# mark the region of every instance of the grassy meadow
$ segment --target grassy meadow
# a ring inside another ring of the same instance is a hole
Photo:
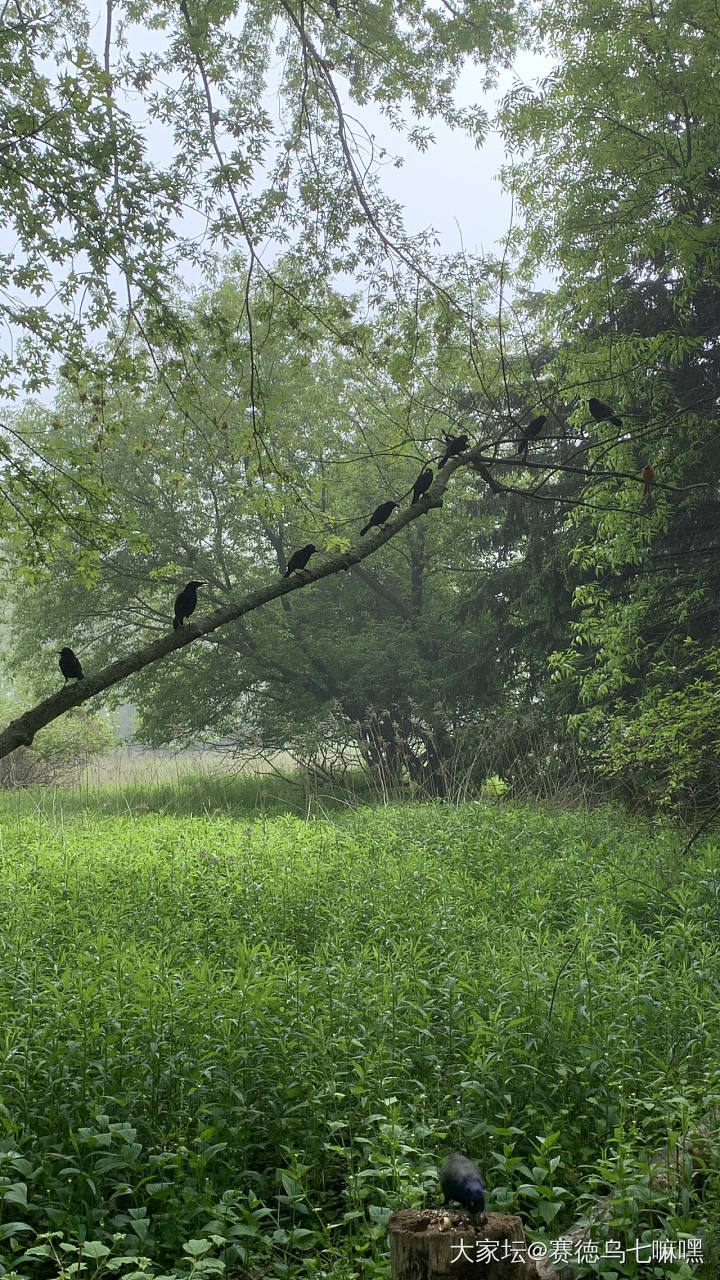
[[[388,1277],[387,1219],[394,1208],[438,1203],[436,1170],[449,1149],[476,1157],[487,1177],[490,1209],[518,1212],[536,1239],[557,1240],[600,1195],[611,1198],[613,1240],[703,1237],[706,1261],[693,1274],[716,1276],[720,1217],[720,862],[717,839],[704,838],[683,857],[679,835],[608,810],[565,812],[486,804],[401,806],[308,805],[302,789],[266,780],[187,778],[131,786],[7,794],[0,799],[0,1269],[22,1277],[184,1275]],[[696,1125],[706,1134],[701,1156],[658,1178],[650,1156]],[[576,1275],[690,1275],[686,1263],[638,1263],[579,1265]]]

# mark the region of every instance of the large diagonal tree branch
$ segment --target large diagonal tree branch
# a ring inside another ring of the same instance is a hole
[[[484,444],[480,444],[450,459],[439,472],[425,495],[416,503],[405,510],[384,528],[343,554],[331,557],[322,565],[248,593],[199,620],[155,640],[80,682],[66,687],[29,710],[0,732],[0,759],[21,746],[30,746],[37,732],[72,708],[81,705],[135,673],[272,601],[362,562],[392,539],[411,523],[432,509],[440,507],[449,479],[459,467],[467,466],[479,474],[494,493],[509,492],[528,500],[538,500],[539,495],[531,489],[515,489],[497,484],[488,467],[503,464],[517,466],[517,459],[483,457]],[[599,472],[594,479],[619,478],[639,479],[635,474],[620,472]],[[525,469],[540,469],[548,464],[525,462]],[[563,495],[548,495],[546,501],[564,501]],[[673,492],[685,492],[670,485],[658,486]],[[556,470],[576,472],[577,468],[561,466]],[[587,506],[591,504],[574,501],[574,506]],[[706,485],[692,485],[684,488],[702,488]]]
[[[250,592],[200,619],[162,636],[71,686],[66,686],[14,720],[0,734],[0,759],[21,746],[29,747],[38,731],[73,708],[81,705],[139,671],[267,604],[361,562],[372,555],[410,524],[433,508],[440,507],[449,478],[457,468],[475,459],[479,449],[450,459],[421,500],[404,511],[384,528],[369,536],[366,542],[327,560],[325,564]]]

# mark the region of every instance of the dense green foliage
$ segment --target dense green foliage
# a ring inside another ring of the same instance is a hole
[[[52,356],[63,355],[65,373],[81,384],[103,371],[110,380],[134,378],[121,350],[92,354],[86,346],[123,306],[151,347],[179,334],[172,310],[173,273],[193,263],[207,269],[217,252],[241,245],[261,272],[264,241],[295,239],[301,257],[317,269],[350,269],[377,256],[381,235],[393,238],[401,255],[413,252],[396,209],[381,193],[374,170],[361,161],[354,131],[344,125],[344,107],[377,99],[396,130],[422,149],[430,144],[432,118],[440,118],[481,138],[487,122],[481,107],[458,108],[453,89],[465,60],[483,65],[487,76],[513,52],[517,38],[516,8],[467,1],[456,11],[440,11],[423,0],[406,0],[401,14],[391,4],[308,8],[260,0],[168,7],[154,3],[109,3],[99,26],[96,14],[79,0],[51,14],[40,4],[9,2],[0,32],[0,136],[3,140],[0,221],[17,236],[0,257],[3,317],[20,346],[0,356],[0,390],[11,395],[49,383]],[[201,244],[196,244],[190,225],[196,216],[207,219]],[[333,209],[320,223],[317,211]]]
[[[53,413],[29,405],[6,424],[7,552],[35,574],[32,585],[13,583],[15,666],[48,691],[47,653],[70,627],[91,668],[163,627],[176,585],[200,571],[216,603],[284,568],[288,554],[311,537],[325,552],[344,548],[379,497],[406,495],[418,468],[440,452],[440,430],[467,430],[493,468],[455,476],[443,506],[363,569],[268,609],[134,680],[143,736],[154,744],[205,736],[313,753],[318,742],[357,740],[383,783],[407,782],[438,795],[492,772],[548,780],[604,788],[638,805],[690,814],[715,802],[718,774],[718,514],[718,182],[717,23],[713,3],[570,0],[526,12],[522,6],[349,6],[280,9],[261,1],[241,8],[108,11],[102,60],[80,6],[64,11],[65,28],[19,8],[1,55],[14,67],[0,105],[15,164],[0,207],[19,235],[4,281],[23,289],[73,262],[49,329],[47,306],[7,317],[33,334],[14,370],[30,389],[42,385],[51,351],[64,350]],[[362,172],[345,108],[374,98],[399,130],[423,148],[433,114],[480,137],[488,125],[482,110],[457,110],[452,90],[465,59],[482,64],[489,78],[524,40],[555,59],[554,71],[536,86],[516,85],[499,117],[514,158],[506,173],[523,215],[501,263],[435,255],[428,237],[409,240],[372,167]],[[136,93],[169,140],[162,165],[152,163],[128,97]],[[173,216],[180,200],[202,210],[209,222],[202,251],[178,235]],[[517,431],[541,408],[549,420],[525,467],[517,466]],[[190,257],[213,283],[189,300],[178,292],[173,272]],[[49,148],[63,153],[46,220],[38,218]],[[129,19],[158,33],[152,49],[137,56],[122,24]],[[588,396],[611,400],[623,423],[589,421]],[[278,120],[268,104],[273,51],[283,52]],[[545,296],[517,291],[549,264],[557,283]],[[637,477],[651,461],[658,483],[645,501]],[[107,267],[113,261],[126,277],[122,308]],[[82,288],[91,300],[84,325],[70,308]],[[283,246],[270,269],[262,258],[268,244]],[[58,59],[55,80],[40,60],[52,50]],[[61,234],[62,214],[74,228],[75,245]],[[341,271],[358,292],[338,292]]]
[[[419,469],[442,452],[441,432],[465,430],[484,455],[452,476],[441,506],[400,532],[370,560],[257,610],[117,687],[137,703],[141,735],[152,744],[222,738],[231,747],[293,748],[299,757],[354,740],[386,794],[458,795],[496,772],[513,786],[608,786],[636,805],[689,814],[715,803],[720,772],[720,450],[719,31],[714,0],[561,0],[535,6],[341,0],[107,4],[102,34],[79,3],[58,10],[9,0],[0,30],[0,218],[15,238],[0,254],[3,323],[17,345],[0,353],[0,391],[9,398],[57,384],[53,410],[27,402],[0,423],[3,553],[13,570],[4,592],[14,677],[42,697],[56,688],[59,643],[78,649],[88,673],[169,629],[172,598],[184,580],[202,578],[212,606],[280,577],[294,548],[314,540],[319,556],[347,549],[379,499],[405,500]],[[22,1277],[251,1274],[384,1278],[388,1213],[436,1196],[436,1169],[447,1149],[468,1149],[486,1170],[492,1208],[518,1211],[538,1239],[558,1238],[599,1196],[609,1196],[612,1239],[703,1236],[710,1276],[720,1253],[720,877],[716,839],[681,852],[670,829],[618,817],[472,804],[355,809],[367,775],[338,800],[257,781],[253,797],[226,781],[58,799],[46,792],[2,799],[0,837],[0,1270]],[[453,87],[468,60],[491,76],[525,38],[556,61],[537,87],[515,86],[500,117],[514,156],[507,174],[522,213],[501,263],[435,255],[430,235],[408,238],[349,117],[371,100],[421,149],[435,116],[483,138],[484,112],[456,107]],[[103,729],[80,712],[44,743],[56,755]],[[659,1178],[650,1157],[691,1130],[701,1149]],[[684,1265],[581,1266],[577,1274],[688,1276]],[[522,460],[517,433],[541,410],[548,423]],[[590,420],[588,397],[610,400],[623,422]],[[553,290],[532,295],[533,272],[552,266]],[[188,265],[204,274],[193,296],[177,287]],[[658,484],[644,497],[638,474],[650,462]]]
[[[97,557],[92,569],[83,551],[65,548],[33,582],[14,592],[13,660],[16,669],[30,671],[39,692],[50,692],[55,677],[49,654],[61,634],[77,647],[90,673],[166,627],[177,586],[193,576],[209,584],[202,600],[220,605],[282,574],[292,550],[312,538],[320,560],[357,542],[359,528],[382,497],[406,502],[419,470],[443,452],[439,423],[481,428],[485,411],[498,414],[498,431],[507,428],[493,401],[463,394],[474,374],[461,347],[462,325],[425,290],[401,305],[397,298],[377,308],[372,325],[363,321],[360,303],[316,283],[315,303],[337,327],[338,341],[330,344],[317,324],[299,319],[296,306],[275,289],[253,294],[258,376],[264,389],[261,439],[271,442],[271,462],[248,437],[247,406],[228,404],[223,387],[241,379],[249,357],[242,277],[233,276],[185,310],[195,366],[204,370],[201,394],[188,385],[171,349],[161,365],[162,379],[132,401],[119,394],[107,409],[124,428],[105,431],[98,442],[103,474],[122,504],[135,512],[136,537]],[[456,779],[493,772],[493,751],[482,746],[489,719],[504,726],[548,687],[547,653],[568,639],[573,570],[561,545],[563,518],[547,505],[502,500],[474,471],[456,473],[439,511],[412,525],[379,556],[230,626],[168,665],[151,665],[133,680],[131,695],[141,714],[137,733],[153,744],[222,737],[228,744],[286,748],[310,757],[316,746],[360,741],[386,785],[407,778],[434,795],[452,790]],[[91,428],[91,413],[67,387],[63,399],[66,437],[78,444]],[[475,353],[489,382],[502,376],[490,341]],[[386,710],[380,751],[371,715]],[[552,488],[571,497],[578,483],[563,477]],[[528,479],[509,465],[503,478],[522,487]]]
[[[0,1007],[5,1045],[0,1077],[0,1255],[20,1275],[56,1275],[83,1251],[88,1274],[187,1274],[203,1256],[208,1270],[246,1263],[269,1275],[386,1276],[386,1220],[392,1207],[436,1200],[436,1170],[444,1150],[460,1146],[476,1156],[487,1173],[491,1208],[519,1211],[538,1238],[553,1239],[600,1193],[612,1196],[612,1239],[703,1234],[711,1269],[720,1167],[709,1155],[700,1184],[684,1173],[668,1187],[651,1183],[650,1155],[691,1125],[713,1120],[720,1092],[720,988],[718,984],[718,854],[712,841],[682,860],[671,837],[605,813],[563,815],[480,806],[368,809],[306,823],[281,810],[261,820],[256,813],[206,812],[215,796],[180,791],[125,793],[125,816],[103,816],[102,803],[33,813],[25,798],[5,800],[0,866],[0,907],[4,920]],[[648,1277],[688,1273],[664,1264],[636,1268]]]
[[[488,125],[482,106],[459,108],[453,90],[465,63],[482,65],[483,80],[510,57],[518,39],[516,8],[467,0],[455,10],[416,0],[402,4],[295,5],[286,0],[221,0],[173,5],[109,0],[100,17],[80,0],[51,11],[35,0],[9,0],[0,22],[0,221],[4,233],[0,262],[4,340],[0,355],[0,396],[4,401],[51,386],[58,375],[70,381],[104,426],[109,422],[109,401],[119,388],[130,394],[143,382],[143,367],[128,360],[123,337],[132,330],[151,360],[171,341],[197,390],[203,385],[202,369],[193,367],[172,292],[177,279],[216,269],[219,254],[242,251],[256,280],[271,278],[276,246],[290,244],[302,266],[291,293],[300,305],[310,297],[313,277],[355,271],[380,295],[400,262],[424,274],[429,236],[413,241],[404,232],[399,208],[383,194],[377,175],[379,157],[369,166],[355,117],[369,101],[376,101],[399,135],[421,150],[431,144],[433,121],[439,118],[481,139]],[[80,540],[96,548],[128,508],[108,510],[98,466],[80,450],[70,459],[61,436],[45,442],[39,455],[33,435],[7,415],[0,426],[4,537],[13,541],[13,559],[26,561],[28,530],[39,554],[71,527]],[[251,334],[251,358],[239,399],[252,399],[254,429],[262,401]]]
[[[716,800],[720,751],[718,652],[720,541],[720,437],[717,427],[720,375],[718,319],[720,312],[720,171],[720,89],[716,70],[720,45],[716,6],[711,0],[643,2],[572,0],[543,7],[541,32],[557,64],[554,73],[534,88],[524,86],[509,95],[503,121],[517,156],[512,175],[528,224],[522,251],[527,271],[543,261],[556,269],[559,289],[547,299],[545,324],[560,352],[547,371],[556,385],[611,400],[624,419],[622,432],[607,424],[586,451],[590,467],[635,474],[650,460],[662,486],[644,503],[632,482],[611,476],[593,485],[592,505],[576,512],[572,555],[589,577],[575,596],[578,611],[575,643],[557,659],[558,678],[565,682],[570,724],[605,776],[633,801],[688,811]]]

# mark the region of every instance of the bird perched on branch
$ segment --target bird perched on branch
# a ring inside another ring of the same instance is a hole
[[[619,429],[622,425],[622,420],[614,414],[613,407],[593,397],[589,401],[589,410],[593,418],[598,422],[608,420]]]
[[[532,420],[523,430],[522,437],[517,441],[518,451],[518,457],[527,458],[528,447],[529,441],[537,438],[544,427],[548,420],[546,415],[540,415]]]
[[[293,572],[303,570],[307,564],[311,556],[315,553],[317,549],[314,544],[307,544],[292,554],[288,563],[284,578],[288,578]]]
[[[452,1200],[460,1204],[473,1217],[473,1225],[477,1225],[477,1216],[485,1212],[485,1185],[481,1174],[476,1164],[469,1159],[458,1154],[452,1154],[445,1162],[440,1172],[440,1182],[445,1197],[444,1204],[446,1205]]]
[[[61,673],[65,679],[65,685],[70,678],[77,680],[84,679],[84,673],[80,661],[70,647],[63,647],[59,652],[59,666]]]
[[[652,488],[655,482],[655,469],[650,463],[643,468],[641,475],[643,483],[643,497],[648,500],[651,498]]]
[[[438,469],[441,469],[450,458],[458,454],[463,452],[468,448],[469,442],[468,436],[465,433],[458,436],[453,436],[443,432],[446,447],[444,452],[438,462]]]
[[[381,504],[376,508],[365,527],[360,532],[360,536],[364,536],[372,527],[384,525],[388,520],[393,510],[399,505],[391,500]]]
[[[175,630],[183,626],[183,621],[189,618],[196,608],[197,602],[197,589],[208,584],[198,581],[190,581],[176,597],[174,605],[174,617],[173,626]]]
[[[417,503],[422,496],[429,488],[434,478],[432,470],[428,468],[421,473],[415,481],[410,505]]]

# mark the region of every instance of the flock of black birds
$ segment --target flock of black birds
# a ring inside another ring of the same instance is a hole
[[[523,430],[522,435],[517,442],[518,456],[525,460],[527,456],[528,448],[530,441],[537,439],[548,421],[547,415],[540,415],[530,421],[530,422]],[[611,406],[592,396],[588,405],[590,413],[594,420],[598,422],[608,421],[618,428],[622,427],[622,420],[614,412]]]
[[[177,595],[174,605],[173,628],[178,629],[191,616],[197,605],[197,589],[208,584],[202,581],[190,581]],[[539,415],[530,421],[516,442],[518,459],[526,461],[530,442],[538,438],[548,420],[547,415]],[[455,436],[444,432],[444,450],[437,462],[439,471],[449,459],[462,453],[469,448],[469,438],[465,433]],[[59,654],[59,666],[66,683],[71,679],[85,679],[80,661],[70,647],[63,647]],[[360,532],[361,537],[374,527],[380,528],[385,525],[400,504],[389,499],[378,506]],[[309,543],[291,554],[283,578],[289,578],[293,573],[303,571],[318,547]],[[622,421],[608,404],[591,396],[588,407],[591,415],[597,422],[608,421],[620,429]],[[415,505],[428,490],[434,479],[432,468],[426,467],[414,482],[410,506]],[[655,469],[649,464],[642,470],[643,496],[649,499],[655,479]],[[459,1160],[463,1157],[452,1157]]]

